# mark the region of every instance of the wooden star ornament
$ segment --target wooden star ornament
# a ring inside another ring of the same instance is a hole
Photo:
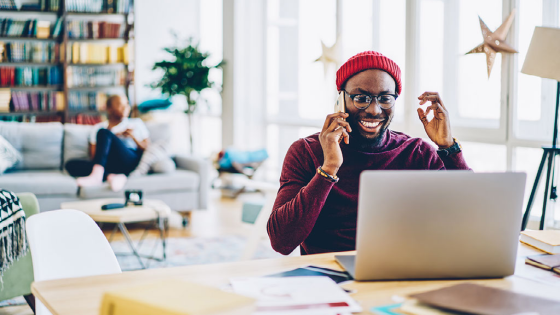
[[[322,62],[324,67],[324,75],[326,76],[328,72],[329,65],[334,64],[336,68],[340,61],[339,50],[339,44],[340,42],[338,37],[336,41],[331,47],[326,46],[323,41],[321,41],[322,49],[322,53],[320,57],[315,60],[315,62]]]
[[[513,10],[508,17],[496,31],[492,32],[479,16],[480,25],[484,42],[465,54],[478,53],[485,53],[486,55],[488,77],[490,77],[491,72],[495,59],[497,53],[518,53],[515,49],[505,42],[505,39],[513,21],[515,10]]]

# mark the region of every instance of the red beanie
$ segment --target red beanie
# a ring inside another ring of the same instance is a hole
[[[372,51],[366,51],[357,54],[346,61],[338,70],[336,74],[336,82],[338,91],[340,91],[347,80],[354,75],[364,70],[371,69],[379,69],[387,72],[393,77],[396,83],[396,92],[400,95],[402,90],[401,75],[401,71],[398,65],[392,60],[378,52]]]

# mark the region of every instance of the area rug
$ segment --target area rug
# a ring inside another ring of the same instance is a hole
[[[229,236],[209,237],[168,238],[166,247],[167,259],[164,261],[159,261],[143,259],[144,264],[149,268],[160,268],[191,265],[231,262],[239,260],[247,243],[247,238],[237,235],[227,235]],[[131,253],[130,248],[125,241],[115,241],[110,244],[117,255],[118,262],[123,270],[132,270],[141,268],[137,258],[129,255],[124,256],[119,253]],[[139,250],[140,255],[152,255],[153,252],[156,257],[162,257],[162,251],[161,240],[151,238],[144,241]],[[279,258],[281,254],[275,252],[271,247],[269,241],[264,240],[259,245],[253,259]],[[134,242],[136,247],[138,242]]]
[[[22,295],[13,299],[3,300],[5,301],[0,301],[0,308],[5,307],[11,306],[28,305]]]

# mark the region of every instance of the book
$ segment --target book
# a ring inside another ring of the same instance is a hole
[[[404,313],[404,314],[419,315],[463,315],[462,314],[455,312],[444,310],[429,306],[430,305],[423,304],[416,300],[410,299],[403,303],[400,307],[396,308],[396,311],[400,311],[399,314]]]
[[[10,111],[11,91],[9,88],[4,88],[0,89],[0,112],[5,113],[9,113]]]
[[[560,230],[547,230],[541,231],[527,230],[521,232],[520,240],[521,242],[550,254],[560,254]]]
[[[67,79],[68,87],[100,87],[123,86],[125,85],[126,73],[125,69],[104,68],[94,67],[68,67],[67,72]]]
[[[488,287],[471,283],[460,284],[418,294],[414,294],[409,297],[417,300],[421,303],[437,309],[442,309],[446,311],[459,312],[470,314],[488,315],[501,314],[534,314],[547,315],[560,314],[560,302],[517,293],[510,291]]]
[[[223,291],[212,287],[176,280],[168,280],[159,282],[116,290],[107,292],[103,295],[100,313],[102,315],[122,315],[126,314],[145,315],[157,314],[162,315],[232,315],[251,314],[255,307],[255,299],[236,294]]]
[[[542,254],[544,255],[535,255],[526,257],[525,263],[543,269],[548,270],[552,270],[557,267],[560,267],[560,254],[552,255],[546,254]]]
[[[48,21],[36,21],[36,35],[35,33],[36,38],[48,38],[50,37],[51,23]]]
[[[95,44],[74,42],[71,49],[68,50],[68,58],[75,64],[96,64],[119,63],[124,63],[128,64],[129,60],[129,51],[127,43],[120,47],[104,44]],[[115,56],[115,50],[116,52],[116,59]]]

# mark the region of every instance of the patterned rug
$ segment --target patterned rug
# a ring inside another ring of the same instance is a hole
[[[12,306],[25,305],[27,304],[23,296],[19,296],[21,297],[15,297],[17,298],[1,301],[0,302],[0,308],[5,307]]]
[[[227,235],[229,236],[209,237],[168,238],[166,247],[167,259],[161,262],[153,260],[143,259],[144,264],[149,268],[160,268],[191,265],[229,262],[238,261],[248,240],[245,237],[236,235]],[[162,257],[162,249],[161,240],[151,238],[144,241],[139,250],[139,254],[151,256],[154,252],[156,257]],[[264,240],[259,243],[254,259],[276,258],[281,256],[272,249],[268,240]],[[140,265],[137,258],[131,255],[124,256],[117,254],[117,258],[122,270],[129,270],[139,269]],[[131,251],[126,241],[115,241],[110,244],[116,253],[130,253]],[[138,243],[134,242],[136,248]]]

